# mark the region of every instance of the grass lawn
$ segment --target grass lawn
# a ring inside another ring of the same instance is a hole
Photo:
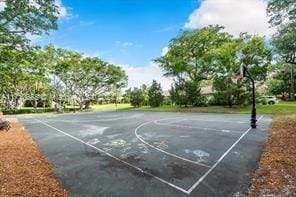
[[[147,111],[170,112],[174,111],[181,112],[200,112],[233,113],[250,113],[251,109],[251,106],[240,107],[236,106],[231,108],[224,106],[218,106],[196,107],[183,107],[168,105],[164,105],[160,107],[156,107],[144,106],[138,108],[134,107],[129,104],[117,104],[117,106],[114,104],[98,104],[96,105],[92,105],[90,111],[103,111],[126,110],[132,110]],[[265,114],[286,113],[296,113],[296,101],[292,102],[284,101],[274,105],[256,105],[257,113]],[[31,107],[24,107],[12,112],[7,112],[3,114],[19,114],[40,113],[55,113],[55,108],[39,108],[35,109]],[[63,111],[68,112],[74,111],[73,106],[69,106]],[[76,110],[79,110],[76,105]]]
[[[167,105],[166,105],[159,107],[155,107],[143,106],[139,108],[128,108],[128,110],[132,110],[153,111],[169,111],[190,112],[208,112],[227,113],[250,113],[251,109],[251,106],[239,107],[235,106],[231,108],[223,106],[218,106],[196,107],[183,107]],[[296,113],[296,102],[280,102],[280,103],[273,105],[258,105],[256,106],[257,110],[257,113],[265,114],[286,113]]]
[[[95,105],[92,105],[91,108],[93,111],[109,111],[118,110],[129,109],[134,108],[129,104],[116,104],[118,105],[112,104],[99,104]]]

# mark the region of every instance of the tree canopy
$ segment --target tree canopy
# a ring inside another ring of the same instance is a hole
[[[54,0],[1,0],[4,6],[4,9],[0,11],[0,46],[20,47],[24,45],[28,41],[27,36],[30,35],[39,35],[43,33],[48,33],[52,29],[57,29],[58,6],[56,5]]]

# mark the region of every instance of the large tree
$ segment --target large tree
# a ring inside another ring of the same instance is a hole
[[[291,91],[290,98],[291,100],[295,100],[295,87],[294,72],[294,68],[296,64],[296,1],[292,0],[269,0],[268,5],[267,12],[270,17],[270,21],[269,21],[271,25],[277,28],[277,33],[273,35],[273,44],[275,48],[275,52],[287,63],[291,65],[290,70],[291,74],[290,75],[290,87]]]
[[[230,107],[234,104],[243,104],[245,98],[245,92],[243,88],[246,85],[250,84],[248,79],[243,82],[236,80],[231,79],[235,76],[239,74],[240,68],[241,66],[245,66],[249,71],[254,79],[258,83],[265,81],[267,74],[267,69],[272,59],[271,52],[266,46],[263,38],[256,36],[250,36],[245,34],[241,34],[240,38],[236,38],[229,40],[229,42],[219,47],[213,51],[213,57],[212,59],[216,69],[214,76],[214,80],[213,87],[217,91],[215,95],[217,99],[219,104],[225,104],[227,103]],[[249,90],[251,86],[247,86]]]
[[[229,35],[220,31],[224,28],[220,26],[209,26],[196,30],[192,32],[185,32],[180,36],[176,38],[172,39],[168,47],[168,52],[163,56],[155,60],[160,66],[164,71],[166,76],[172,77],[178,81],[187,81],[185,80],[200,81],[206,79],[213,73],[213,68],[209,64],[211,56],[211,51],[221,45],[228,41]]]
[[[7,49],[2,48],[2,52],[3,56],[1,56],[0,61],[0,96],[2,96],[3,101],[5,110],[14,110],[20,105],[22,100],[26,97],[32,97],[32,91],[37,93],[36,89],[37,89],[36,85],[40,80],[42,83],[46,83],[46,81],[41,80],[42,76],[42,71],[33,63],[35,59],[35,52],[31,50],[29,51],[23,51]]]
[[[68,50],[55,47],[51,45],[49,45],[39,52],[39,59],[36,63],[43,67],[46,78],[50,81],[52,98],[56,103],[58,111],[61,111],[64,103],[69,100],[74,100],[79,103],[81,109],[88,108],[91,102],[101,95],[114,89],[119,89],[125,86],[127,81],[127,77],[124,71],[120,67],[107,63],[96,57],[93,58],[89,57],[85,57],[81,54]]]
[[[48,33],[52,29],[57,29],[57,18],[59,13],[59,9],[54,0],[0,0],[0,2],[3,8],[0,12],[0,46],[4,46],[17,47],[23,46],[27,43],[28,39],[27,40],[28,35],[39,35],[43,33]]]
[[[290,64],[290,88],[291,90],[290,99],[293,100],[295,99],[295,84],[294,71],[296,63],[296,20],[295,22],[284,24],[279,30],[273,37],[273,44],[275,47],[275,52],[288,64]]]
[[[173,78],[175,82],[174,87],[171,92],[174,95],[173,98],[180,99],[177,103],[186,105],[189,104],[197,105],[200,101],[198,99],[201,81],[211,78],[212,74],[215,72],[215,68],[212,63],[213,51],[217,48],[228,42],[231,36],[229,34],[222,32],[223,27],[219,26],[209,26],[190,32],[185,32],[176,38],[172,39],[168,47],[168,52],[163,56],[155,60],[165,72],[165,76],[169,76]],[[196,95],[193,97],[188,95]],[[196,98],[196,101],[191,100]]]

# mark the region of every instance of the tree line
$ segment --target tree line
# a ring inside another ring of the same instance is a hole
[[[59,9],[53,0],[40,0],[36,1],[18,0],[6,0],[2,2],[5,7],[0,12],[0,103],[3,110],[14,110],[21,105],[23,101],[31,101],[33,106],[37,107],[40,103],[45,104],[53,101],[56,103],[55,107],[57,111],[62,111],[66,102],[73,104],[77,103],[81,109],[85,109],[89,107],[91,102],[104,93],[119,89],[127,85],[127,77],[124,71],[119,67],[104,61],[97,57],[87,57],[82,54],[73,51],[55,47],[53,45],[49,45],[42,48],[38,46],[32,46],[30,43],[29,35],[41,35],[57,28],[57,22],[59,14]]]
[[[209,104],[228,105],[228,106],[250,104],[250,79],[238,80],[233,78],[239,74],[241,65],[247,67],[259,86],[266,86],[269,94],[280,95],[284,98],[295,99],[295,74],[294,69],[296,62],[296,18],[296,1],[284,0],[268,0],[267,13],[270,19],[269,23],[277,30],[270,40],[256,35],[250,35],[242,32],[238,38],[225,32],[223,27],[219,25],[212,25],[192,31],[186,31],[171,40],[168,46],[168,53],[153,60],[162,68],[164,75],[173,79],[173,83],[170,92],[171,104],[197,106]],[[36,107],[42,105],[44,106],[54,100],[57,111],[62,111],[65,104],[78,105],[80,109],[87,109],[93,101],[97,100],[104,95],[113,95],[116,103],[122,88],[127,86],[127,77],[122,68],[104,61],[97,57],[88,57],[82,54],[50,45],[43,47],[31,45],[29,36],[47,34],[58,28],[57,22],[59,14],[59,9],[54,0],[3,0],[3,8],[0,12],[0,105],[5,110],[14,110],[25,101]],[[161,86],[154,80],[150,88],[146,84],[140,88],[128,89],[125,94],[125,98],[135,106],[145,105],[158,106],[166,101],[162,94]],[[200,92],[205,83],[212,87],[213,95],[210,100]]]
[[[168,52],[164,55],[154,60],[162,69],[167,77],[171,77],[173,82],[170,92],[170,102],[173,104],[182,105],[199,106],[211,104],[218,105],[227,105],[231,107],[234,105],[246,105],[251,103],[251,84],[249,79],[239,80],[235,79],[240,73],[241,65],[247,68],[256,82],[257,87],[262,87],[266,89],[265,94],[276,95],[280,95],[284,99],[295,100],[295,75],[294,69],[296,62],[296,2],[287,0],[268,0],[267,14],[270,17],[269,24],[277,30],[270,40],[256,35],[250,35],[242,32],[238,38],[225,32],[223,26],[216,25],[212,25],[192,31],[187,31],[176,37],[171,40],[168,46]],[[129,90],[139,100],[143,101],[134,103],[135,106],[146,105],[145,98],[145,87]],[[211,99],[200,92],[204,84],[211,85],[213,94]],[[260,92],[255,92],[259,96]]]
[[[160,83],[159,82],[158,84],[156,80],[153,80],[151,86],[148,86],[144,84],[140,87],[130,88],[126,90],[124,95],[123,96],[123,102],[128,103],[129,103],[133,106],[137,107],[144,106],[158,107],[164,104],[165,98],[163,94],[163,91]]]

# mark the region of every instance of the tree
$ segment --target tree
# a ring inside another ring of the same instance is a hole
[[[0,13],[0,46],[8,46],[14,48],[18,46],[24,46],[28,40],[26,36],[29,34],[32,35],[39,35],[43,33],[48,33],[52,29],[57,29],[57,26],[58,6],[56,5],[54,0],[1,0],[0,2],[4,4],[4,9]]]
[[[171,99],[174,104],[182,106],[182,105],[187,106],[188,104],[187,98],[185,90],[185,86],[184,83],[179,82],[175,82],[171,87],[170,92]]]
[[[142,91],[144,98],[143,103],[142,101],[142,105],[147,106],[149,105],[149,88],[146,84],[142,84],[140,88]]]
[[[250,36],[245,34],[241,34],[240,38],[234,39],[229,39],[229,41],[212,52],[212,63],[215,67],[216,70],[214,74],[213,87],[216,91],[214,95],[215,103],[220,104],[226,104],[230,107],[235,104],[243,104],[246,98],[245,95],[245,91],[243,87],[249,83],[249,79],[243,82],[236,80],[231,79],[235,76],[239,74],[241,65],[247,67],[250,72],[255,80],[261,82],[265,81],[267,73],[267,68],[270,63],[271,59],[271,52],[265,45],[263,38],[256,36]]]
[[[131,99],[131,94],[132,90],[133,89],[129,88],[127,89],[126,89],[124,94],[123,95],[123,102],[126,103],[130,103]]]
[[[269,21],[271,25],[277,27],[277,33],[273,37],[273,45],[275,48],[275,52],[287,63],[291,65],[290,72],[291,72],[290,85],[291,90],[290,99],[295,101],[295,87],[294,72],[294,68],[296,64],[296,37],[295,33],[296,29],[296,1],[290,0],[270,0],[268,4],[267,12],[270,17],[270,21]]]
[[[27,96],[32,87],[32,84],[35,84],[42,76],[38,70],[33,64],[33,52],[29,51],[9,50],[2,48],[2,54],[5,56],[1,56],[0,63],[0,94],[2,97],[4,104],[4,110],[15,110],[21,103],[21,102],[26,94]]]
[[[162,94],[162,89],[160,84],[155,80],[154,79],[151,86],[150,86],[148,94],[149,98],[149,105],[153,107],[158,107],[163,104],[164,96]]]
[[[132,92],[131,93],[131,97],[130,99],[131,105],[138,107],[140,107],[142,104],[144,100],[144,98],[143,91],[139,88],[134,88]]]
[[[283,99],[288,99],[286,98],[291,97],[291,89],[290,78],[291,80],[290,71],[290,65],[289,65],[284,62],[278,62],[278,63],[274,65],[270,68],[272,72],[272,76],[266,83],[268,90],[269,94],[277,95],[281,95]],[[294,78],[296,77],[296,73],[294,73]]]
[[[295,35],[296,29],[296,21],[294,22],[283,25],[281,29],[273,36],[273,44],[275,48],[275,52],[280,55],[283,60],[288,64],[290,64],[290,88],[291,90],[290,99],[293,100],[295,99],[295,87],[294,68],[296,64],[296,33]]]
[[[176,38],[172,39],[169,45],[167,54],[155,60],[165,72],[165,76],[169,76],[173,77],[177,81],[182,81],[191,80],[197,82],[208,78],[212,73],[213,69],[209,63],[211,56],[211,51],[220,46],[228,40],[229,35],[220,31],[224,28],[220,26],[208,26],[210,27],[205,27],[192,32],[185,32],[180,36]]]
[[[92,58],[88,57],[83,57],[81,54],[49,45],[44,48],[40,53],[38,63],[45,69],[44,72],[51,85],[53,99],[56,103],[57,107],[56,106],[57,111],[61,111],[65,102],[71,99],[78,102],[81,110],[89,108],[90,104],[100,95],[102,95],[114,89],[120,89],[126,85],[127,77],[124,71],[119,67],[108,63],[96,57]]]
[[[267,9],[267,13],[270,18],[269,23],[274,26],[279,26],[284,23],[288,21],[292,21],[296,20],[296,1],[292,0],[269,0],[268,3]]]
[[[72,51],[64,51],[63,58],[60,59],[56,65],[56,69],[58,77],[62,80],[70,95],[75,95],[78,99],[80,106],[80,110],[89,108],[90,104],[96,97],[96,96],[101,95],[114,89],[120,89],[126,85],[127,77],[124,71],[119,67],[105,62],[98,58],[92,58],[88,57],[84,58],[81,54],[70,52]]]
[[[174,81],[174,85],[171,91],[172,101],[181,105],[199,105],[204,102],[204,98],[200,96],[200,85],[202,80],[210,79],[216,69],[213,63],[213,51],[217,48],[228,42],[231,37],[229,34],[222,32],[223,27],[216,25],[218,26],[209,26],[190,32],[185,32],[177,38],[172,39],[169,45],[167,54],[155,60],[165,72],[165,76],[173,77]]]

